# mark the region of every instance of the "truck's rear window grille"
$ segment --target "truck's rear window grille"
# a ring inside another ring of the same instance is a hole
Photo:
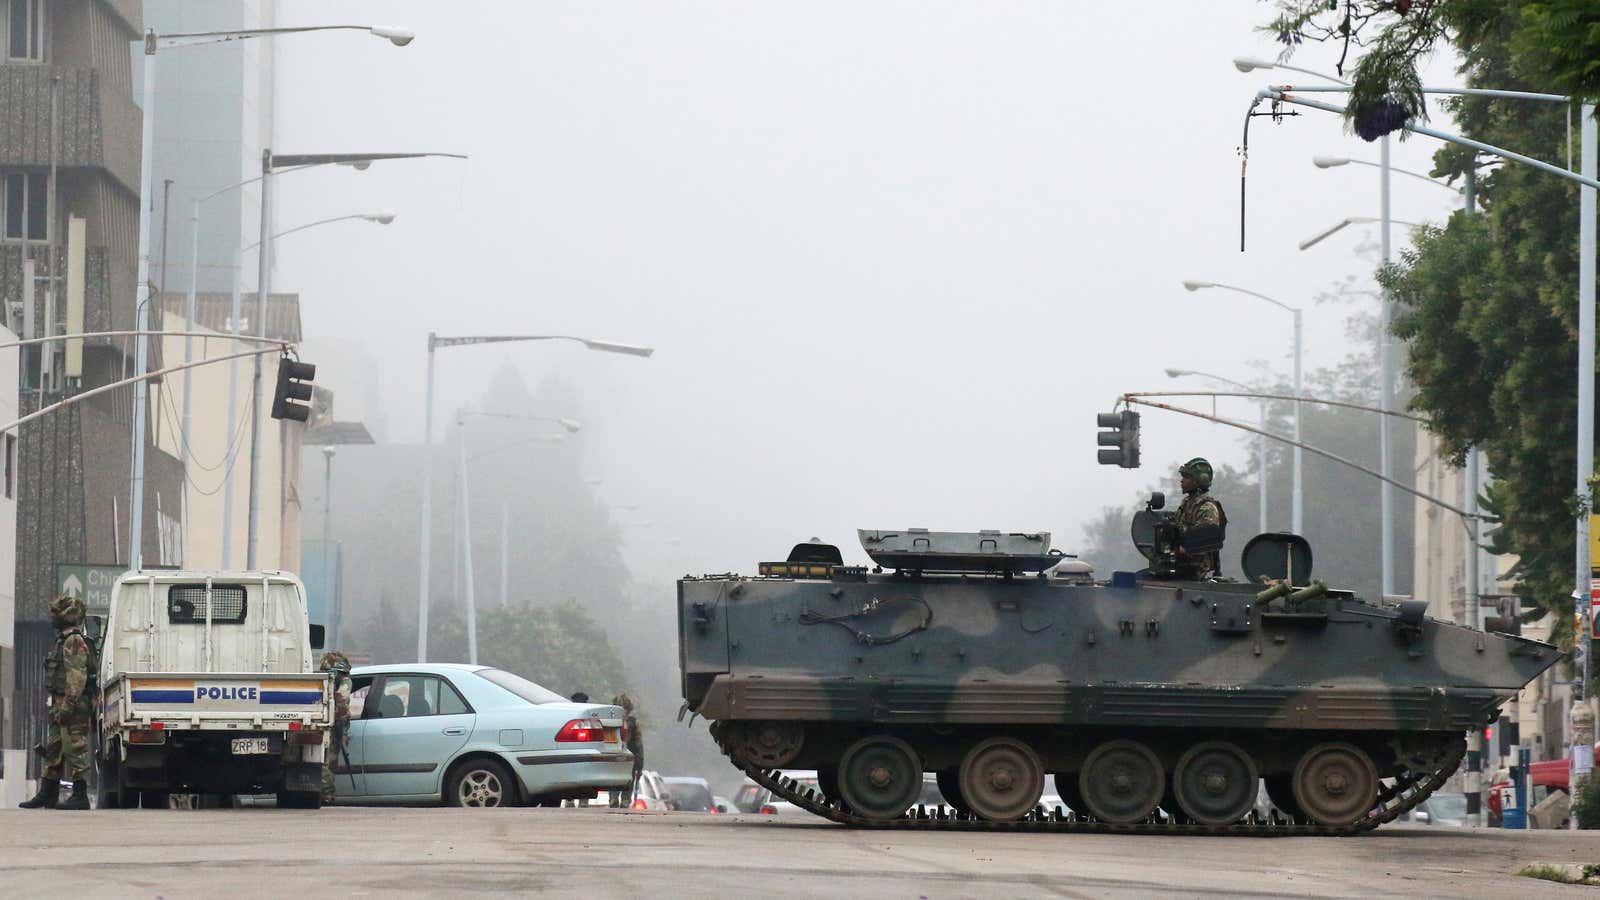
[[[206,588],[202,585],[176,585],[169,588],[168,603],[169,624],[203,624],[207,621],[206,606]],[[243,624],[246,612],[246,589],[241,585],[216,585],[211,590],[211,621],[215,624]]]

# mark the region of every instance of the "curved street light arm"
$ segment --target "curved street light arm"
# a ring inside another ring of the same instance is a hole
[[[350,220],[361,219],[386,224],[378,218],[379,214],[361,213],[330,217],[297,226],[270,236],[269,241],[275,241],[279,238],[298,232],[322,225]],[[259,241],[240,248],[241,254],[261,246]]]
[[[1271,433],[1265,430],[1236,421],[1192,410],[1143,399],[1137,394],[1124,394],[1121,398],[1123,402],[1182,414],[1246,431],[1266,438],[1293,446],[1356,470],[1430,503],[1455,513],[1465,521],[1478,520],[1493,522],[1499,521],[1497,517],[1476,513],[1471,513],[1446,501],[1423,493],[1365,466],[1309,444]]]
[[[1431,427],[1431,420],[1408,413],[1349,402],[1306,396],[1302,397],[1253,391],[1248,389],[1243,392],[1215,391],[1211,392],[1191,391],[1148,391],[1136,392],[1124,395],[1130,397],[1235,397],[1262,400],[1293,401],[1297,400],[1306,403],[1344,408],[1410,420]],[[1237,382],[1198,372],[1190,373],[1237,385]]]
[[[1566,103],[1572,101],[1570,96],[1558,94],[1492,89],[1440,87],[1421,87],[1421,93],[1428,94],[1461,95],[1509,99],[1520,99]],[[1276,90],[1298,92],[1323,92],[1348,93],[1354,86],[1298,85],[1285,85],[1272,86]]]
[[[1212,282],[1203,282],[1200,286],[1225,289],[1255,297],[1270,303],[1290,312],[1298,312],[1301,308],[1289,305],[1269,296],[1233,285],[1224,283]]]
[[[1518,162],[1571,181],[1600,190],[1600,181],[1568,170],[1556,165],[1490,144],[1420,125],[1408,123],[1402,126],[1405,130],[1474,149],[1506,160]],[[1343,115],[1347,109],[1338,106],[1291,95],[1277,88],[1266,88],[1258,93],[1258,99],[1267,99]]]

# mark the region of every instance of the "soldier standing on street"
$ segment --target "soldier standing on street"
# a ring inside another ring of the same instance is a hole
[[[623,708],[625,745],[633,756],[632,778],[628,787],[620,791],[611,792],[609,805],[613,808],[629,808],[643,769],[643,747],[639,724],[633,712],[634,706],[632,699],[624,692],[613,698],[612,704]]]
[[[1205,458],[1195,457],[1179,467],[1180,485],[1185,496],[1176,514],[1176,521],[1181,537],[1186,538],[1195,529],[1202,526],[1222,526],[1227,522],[1226,515],[1219,501],[1209,495],[1209,491],[1213,478],[1213,468]],[[1178,551],[1179,577],[1187,579],[1204,579],[1220,573],[1219,552],[1215,549],[1199,552],[1188,552],[1180,545]]]
[[[330,733],[325,734],[323,748],[323,768],[320,794],[323,805],[333,804],[336,796],[336,782],[335,773],[338,762],[347,752],[351,689],[349,675],[351,668],[348,658],[340,651],[330,650],[321,657],[319,671],[331,672],[334,677],[334,727]]]
[[[48,725],[39,790],[35,796],[20,804],[21,808],[88,809],[89,728],[94,709],[94,699],[89,688],[91,653],[89,642],[80,629],[86,612],[83,602],[75,596],[63,595],[50,603],[49,612],[52,626],[58,630],[58,637],[45,663]],[[72,780],[72,793],[66,802],[56,807],[62,779]]]

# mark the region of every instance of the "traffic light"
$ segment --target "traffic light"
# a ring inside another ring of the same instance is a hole
[[[1097,443],[1102,448],[1098,452],[1098,463],[1104,465],[1115,465],[1125,468],[1137,468],[1140,464],[1139,431],[1140,414],[1124,408],[1120,413],[1097,414],[1098,426],[1102,429],[1097,436]]]
[[[279,361],[277,384],[271,412],[272,418],[306,422],[311,414],[310,401],[313,395],[313,381],[316,371],[316,365],[292,359],[285,354]]]

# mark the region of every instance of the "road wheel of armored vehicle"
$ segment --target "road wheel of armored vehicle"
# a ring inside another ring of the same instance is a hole
[[[473,759],[457,766],[451,773],[447,780],[445,799],[449,805],[474,808],[511,806],[516,804],[516,792],[511,774],[503,764],[489,759]]]
[[[1208,741],[1190,748],[1179,760],[1174,770],[1172,785],[1178,805],[1191,819],[1203,825],[1224,826],[1240,821],[1252,810],[1257,793],[1258,777],[1255,765],[1251,757],[1235,744],[1225,741]]]
[[[971,814],[972,810],[968,805],[963,794],[960,783],[960,769],[943,769],[936,773],[936,782],[940,792],[948,806],[960,813]]]
[[[1379,781],[1375,765],[1364,751],[1348,743],[1330,742],[1313,746],[1302,755],[1294,771],[1292,783],[1295,800],[1303,812],[1314,821],[1330,827],[1342,827],[1354,823],[1370,811],[1376,799]]]
[[[865,818],[882,821],[894,820],[903,815],[920,796],[923,780],[923,769],[918,755],[904,740],[888,735],[875,735],[858,740],[847,749],[841,758],[838,771],[839,786],[842,797],[851,810]]]
[[[804,740],[804,729],[801,724],[790,722],[735,722],[731,730],[730,738],[741,757],[764,768],[782,768],[794,760],[801,750]]]
[[[966,753],[961,764],[959,783],[962,797],[971,811],[985,820],[1005,822],[1018,820],[1028,814],[1037,805],[1043,789],[1045,774],[1040,758],[1025,742],[1006,737],[991,737],[977,744]]]
[[[1161,761],[1151,749],[1141,742],[1129,739],[1117,739],[1102,743],[1092,751],[1084,763],[1079,779],[1079,785],[1085,806],[1094,818],[1110,824],[1132,824],[1146,820],[1161,802],[1166,787],[1166,773]]]

